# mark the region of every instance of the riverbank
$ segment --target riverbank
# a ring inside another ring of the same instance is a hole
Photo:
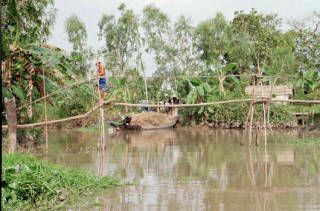
[[[245,104],[235,105],[231,106],[219,106],[217,105],[209,107],[207,112],[199,113],[196,108],[190,108],[179,111],[179,120],[177,124],[178,127],[183,127],[187,126],[196,127],[208,127],[214,129],[244,129],[249,123],[248,113],[249,105]],[[320,128],[315,126],[320,124],[320,115],[309,115],[297,116],[289,105],[272,105],[270,108],[269,117],[267,117],[269,123],[268,126],[274,129],[298,129],[314,131],[320,130]],[[96,113],[84,119],[55,124],[50,126],[50,130],[73,129],[77,128],[79,130],[99,130],[99,121],[98,114]],[[33,129],[19,129],[17,134],[19,145],[24,148],[35,147],[39,142],[44,141],[41,137],[43,132],[42,128],[35,128]],[[105,129],[108,129],[108,121],[117,121],[121,120],[120,115],[123,114],[129,115],[141,112],[135,111],[136,112],[127,113],[123,110],[105,110]],[[261,127],[263,123],[263,109],[261,105],[257,105],[255,108],[255,113],[253,116],[253,128]],[[6,134],[2,136],[5,138]],[[295,110],[296,112],[300,110]]]
[[[2,181],[1,210],[28,210],[35,209],[40,210],[57,209],[57,208],[72,204],[74,202],[81,203],[81,199],[87,198],[92,196],[92,194],[100,192],[112,187],[119,185],[119,181],[116,179],[108,176],[100,177],[89,173],[83,170],[79,170],[60,166],[40,160],[29,154],[12,154],[2,153]]]

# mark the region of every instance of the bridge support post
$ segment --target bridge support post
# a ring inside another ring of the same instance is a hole
[[[254,113],[254,109],[255,101],[254,103],[255,97],[255,84],[256,86],[255,76],[253,79],[253,97],[252,101],[250,105],[249,114],[250,112],[250,119],[249,132],[248,136],[249,138],[248,142],[249,141],[248,145],[251,146],[252,140],[252,128]]]
[[[99,116],[100,126],[100,146],[103,151],[105,148],[105,135],[104,118],[103,102],[103,98],[102,100],[99,92],[98,90],[99,102],[100,105],[99,110],[100,118]]]
[[[253,102],[250,106],[250,112],[249,110],[250,114],[250,118],[249,131],[248,138],[249,136],[249,141],[248,145],[251,146],[252,140],[252,127],[253,123],[254,109],[254,105]]]
[[[16,148],[17,134],[17,121],[16,106],[15,99],[13,98],[11,99],[5,98],[5,104],[8,122],[8,130],[9,146],[9,150],[8,148],[9,153],[11,153],[15,152]]]

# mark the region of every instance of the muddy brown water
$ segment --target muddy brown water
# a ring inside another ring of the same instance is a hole
[[[49,161],[71,167],[82,168],[99,175],[111,175],[119,178],[123,182],[130,182],[134,185],[122,186],[105,194],[98,194],[95,201],[104,204],[100,206],[79,207],[72,210],[235,210],[239,211],[254,210],[320,210],[320,146],[306,146],[291,144],[298,138],[307,137],[320,138],[320,133],[303,133],[296,131],[276,131],[268,137],[267,147],[264,146],[263,136],[260,137],[260,147],[254,147],[240,146],[239,142],[242,137],[242,131],[234,130],[215,130],[183,128],[157,131],[123,132],[107,136],[106,152],[102,153],[96,148],[99,138],[98,131],[82,131],[72,130],[49,134],[49,151],[47,157]]]

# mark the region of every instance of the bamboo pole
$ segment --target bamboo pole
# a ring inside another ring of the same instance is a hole
[[[100,145],[102,150],[106,149],[105,148],[105,135],[104,118],[104,111],[102,106],[103,104],[103,99],[101,99],[100,93],[98,88],[99,104],[100,106],[99,107],[100,119],[99,117],[100,123]]]
[[[127,90],[125,86],[124,100],[126,104],[127,102]],[[125,105],[125,111],[128,112],[128,106]]]
[[[253,122],[254,108],[255,91],[255,79],[254,77],[253,84],[253,97],[252,102],[250,106],[250,122],[248,134],[249,138],[249,146],[251,146],[252,140],[252,126]]]
[[[32,128],[42,126],[46,125],[44,124],[50,125],[65,122],[74,120],[88,117],[90,114],[100,108],[101,106],[111,104],[109,103],[113,100],[111,100],[103,102],[103,104],[99,104],[96,106],[90,109],[87,113],[80,115],[75,116],[61,119],[48,121],[49,122],[42,122],[27,124],[21,125],[17,125],[17,128],[21,129],[24,128]],[[3,124],[2,129],[8,129],[8,125],[4,125]]]
[[[259,146],[259,135],[260,127],[256,127],[256,146]]]
[[[250,102],[253,100],[251,99],[237,99],[239,100],[235,100],[219,101],[206,103],[190,104],[174,104],[164,105],[150,104],[144,105],[146,104],[136,104],[126,103],[114,102],[110,103],[110,105],[114,106],[118,106],[137,107],[171,107],[175,108],[186,107],[198,107],[214,105],[219,104],[237,103]]]
[[[45,99],[53,96],[67,89],[81,84],[86,83],[102,78],[140,78],[140,76],[123,76],[119,75],[121,76],[109,76],[111,77],[105,76],[101,76],[95,77],[81,81],[78,81],[72,84],[70,84],[57,90],[52,92],[53,93],[48,94],[44,97],[42,97],[33,101],[29,103],[27,103],[17,108],[17,110],[21,110],[21,109],[30,105],[41,101]],[[157,76],[143,77],[146,78],[174,78],[172,77],[179,78],[216,78],[219,76],[173,76],[170,75],[166,76]],[[256,74],[238,74],[234,75],[225,75],[225,77],[246,77],[259,76]],[[289,75],[285,76],[281,76],[277,75],[279,76],[262,76],[265,78],[275,78],[279,77],[290,78],[296,78],[301,76]],[[311,77],[305,77],[304,75],[304,78],[313,78]],[[320,100],[319,102],[314,104],[320,104]],[[286,101],[281,101],[284,102]]]
[[[21,109],[30,105],[41,101],[45,99],[53,96],[69,88],[85,83],[91,82],[97,79],[104,78],[140,78],[140,76],[126,76],[121,75],[117,76],[109,76],[111,77],[105,76],[99,76],[88,79],[82,81],[78,81],[76,82],[63,87],[57,90],[52,92],[53,93],[48,94],[44,97],[39,98],[29,103],[27,103],[17,108],[17,110],[21,110]],[[143,78],[170,78],[174,77],[181,78],[217,78],[217,76],[172,76],[168,75],[170,76],[152,76],[148,77],[146,76]],[[257,75],[255,74],[238,74],[234,75],[226,75],[226,77],[249,77]],[[271,76],[264,76],[267,77],[273,77]]]
[[[246,131],[246,128],[245,131],[242,133],[240,141],[240,142],[241,147],[244,143],[244,139]]]
[[[264,142],[265,152],[265,187],[267,187],[268,176],[267,171],[267,166],[268,164],[267,159],[268,155],[267,146],[267,136],[266,121],[266,115],[265,102],[263,105],[263,119],[264,123],[263,121],[264,125],[264,138],[265,144]]]
[[[270,99],[267,105],[267,125],[269,129],[271,132],[271,133],[273,132],[272,129],[270,122],[270,100],[272,99],[273,91],[272,79],[271,77],[269,81],[270,89]]]
[[[254,104],[251,104],[250,109],[250,121],[248,134],[249,140],[249,146],[251,146],[252,140],[252,127],[253,123],[254,109]]]
[[[264,145],[265,149],[265,187],[267,187],[267,182],[268,178],[267,169],[268,161],[267,163],[268,159],[267,161],[268,157],[267,145],[267,141],[266,130],[265,133],[264,137],[265,141],[265,147]]]
[[[263,123],[264,131],[265,141],[267,137],[267,133],[266,118],[266,107],[264,102],[263,104]]]
[[[313,104],[320,104],[320,100],[288,100],[282,99],[284,100],[280,99],[271,99],[271,102],[275,103],[276,102],[285,102],[294,103],[298,103]]]
[[[256,181],[255,177],[253,163],[252,154],[252,150],[249,146],[248,150],[249,152],[249,156],[250,170],[253,184],[253,186],[256,186]]]
[[[157,103],[158,107],[157,108],[157,112],[160,112],[160,109],[159,104],[160,106],[159,97],[159,91],[157,94]]]
[[[147,80],[148,79],[144,78],[145,89],[145,93],[147,102],[149,102],[148,99],[148,93],[147,84]]]
[[[243,99],[235,100],[219,101],[206,103],[190,104],[160,105],[152,104],[154,105],[134,104],[123,103],[111,102],[114,100],[104,101],[103,104],[97,106],[93,108],[95,110],[104,105],[118,106],[139,107],[172,107],[176,108],[189,107],[197,107],[214,105],[221,104],[242,103],[246,103],[250,102],[257,103],[262,103],[268,101],[265,99],[254,99],[250,98],[252,99]],[[47,123],[48,125],[78,119],[87,117],[92,111],[92,109],[90,109],[86,114],[74,116],[75,117],[70,117],[62,119],[49,121]],[[270,103],[281,102],[301,103],[314,104],[320,104],[320,100],[271,100]],[[46,122],[41,122],[37,123],[34,123],[21,125],[17,125],[17,128],[32,128],[45,125]],[[8,125],[4,125],[3,124],[2,129],[8,129]]]
[[[47,114],[47,98],[44,99],[45,115],[45,132],[46,148],[46,153],[48,153],[48,130],[47,121],[48,123]],[[46,85],[44,72],[43,65],[42,67],[43,79],[44,95],[45,97],[46,95]]]

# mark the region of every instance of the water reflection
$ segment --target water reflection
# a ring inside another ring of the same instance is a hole
[[[99,139],[98,134],[91,132],[82,132],[72,131],[61,134],[50,135],[49,160],[69,166],[83,168],[100,175],[114,175],[124,181],[132,181],[135,185],[122,187],[111,193],[98,196],[97,200],[105,205],[96,209],[100,210],[244,210],[297,210],[320,209],[320,174],[319,147],[297,147],[289,143],[302,134],[291,131],[287,132],[279,131],[268,137],[268,144],[265,149],[263,141],[258,148],[254,147],[240,146],[239,142],[243,136],[242,131],[232,130],[177,129],[157,131],[145,131],[125,133],[117,133],[107,139],[107,148],[105,152],[97,151],[96,144]],[[87,210],[88,206],[80,209]],[[262,134],[259,140],[263,140]]]

